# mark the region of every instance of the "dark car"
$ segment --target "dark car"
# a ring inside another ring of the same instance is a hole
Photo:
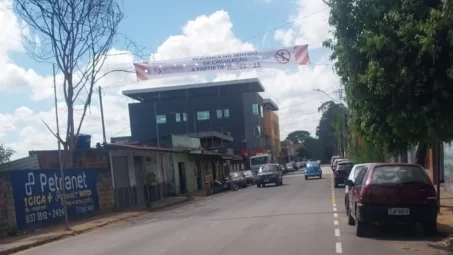
[[[421,166],[413,164],[391,163],[378,163],[362,168],[354,182],[351,180],[347,180],[347,185],[352,187],[349,193],[349,202],[347,210],[348,220],[348,224],[356,226],[356,235],[360,237],[364,236],[365,232],[365,226],[373,224],[411,224],[420,223],[424,229],[426,235],[435,235],[437,226],[437,203],[436,192],[432,183],[427,173]]]
[[[255,183],[255,176],[252,171],[253,170],[246,170],[242,172],[246,179],[247,184],[251,184],[254,185]]]
[[[341,161],[336,164],[336,168],[334,172],[334,184],[335,188],[338,188],[340,184],[345,184],[345,182],[347,179],[354,165],[351,161]]]
[[[277,164],[267,164],[269,165],[264,165],[259,168],[258,173],[255,179],[255,182],[258,188],[259,188],[268,184],[274,183],[277,187],[283,184],[283,175],[279,165]]]
[[[240,187],[244,188],[248,186],[245,178],[242,172],[237,171],[235,172],[231,172],[229,173],[231,180],[232,181]]]
[[[332,170],[335,170],[334,164],[335,162],[335,160],[340,159],[341,159],[341,156],[332,156],[331,161],[331,166]]]

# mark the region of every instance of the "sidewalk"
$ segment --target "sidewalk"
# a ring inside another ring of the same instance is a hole
[[[19,236],[8,237],[0,240],[0,255],[12,254],[21,251],[66,238],[77,235],[111,224],[138,217],[146,214],[152,211],[182,203],[194,199],[191,197],[171,197],[162,200],[153,202],[148,210],[144,209],[138,209],[133,211],[112,213],[99,215],[88,218],[70,222],[70,230],[65,230],[64,226],[60,225],[36,230],[27,234]]]
[[[440,213],[438,216],[438,230],[440,233],[448,236],[453,234],[453,194],[452,192],[448,192],[441,188],[440,191]]]

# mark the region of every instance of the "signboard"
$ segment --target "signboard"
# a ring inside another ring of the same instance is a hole
[[[99,206],[98,199],[96,181],[96,174],[95,170],[87,169],[66,169],[64,181],[61,180],[60,170],[54,170],[40,169],[38,170],[19,170],[10,172],[15,206],[17,225],[18,229],[26,229],[38,226],[53,224],[64,219],[64,210],[62,204],[62,187],[64,187],[66,192],[66,197],[68,217],[72,218],[98,210]]]
[[[139,80],[146,80],[184,74],[189,75],[210,72],[219,72],[236,71],[267,68],[274,67],[284,67],[290,65],[307,65],[309,62],[308,49],[308,45],[297,45],[283,48],[268,50],[243,52],[235,53],[204,56],[174,60],[133,63]]]

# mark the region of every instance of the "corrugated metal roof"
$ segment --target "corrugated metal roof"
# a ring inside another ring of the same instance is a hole
[[[15,170],[36,169],[40,169],[39,162],[37,154],[22,158],[12,161],[0,165],[0,172],[3,171]]]
[[[140,150],[159,151],[174,152],[178,152],[183,151],[183,150],[171,148],[158,147],[152,146],[142,145],[138,145],[124,144],[108,143],[110,144],[105,144],[106,147],[121,149],[131,149]]]

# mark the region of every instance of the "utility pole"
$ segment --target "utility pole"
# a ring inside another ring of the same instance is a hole
[[[104,115],[103,106],[102,93],[102,89],[99,85],[98,89],[100,105],[101,119],[102,126],[103,140],[103,144],[106,144],[106,133],[105,128]]]
[[[55,64],[53,64],[53,76],[54,98],[55,108],[56,124],[57,132],[56,132],[58,147],[59,164],[60,168],[60,189],[62,192],[62,196],[61,200],[64,212],[65,220],[65,227],[68,231],[70,229],[69,226],[67,211],[66,196],[66,194],[64,182],[65,177],[64,174],[64,169],[62,157],[60,138],[59,120],[58,111],[57,97],[56,80],[56,75]]]

